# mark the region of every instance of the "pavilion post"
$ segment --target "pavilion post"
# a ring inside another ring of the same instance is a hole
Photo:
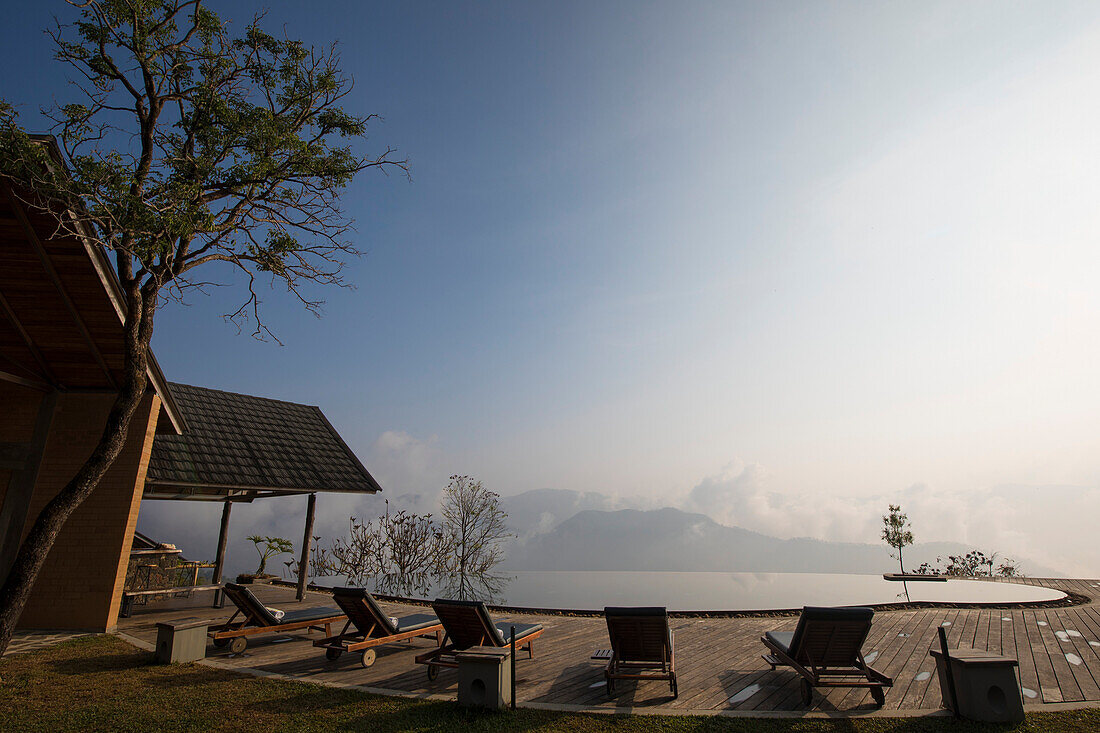
[[[310,493],[308,499],[306,518],[302,546],[302,550],[299,565],[299,573],[297,589],[297,599],[300,601],[304,599],[305,590],[308,583],[308,573],[316,500],[316,493]]]
[[[213,584],[222,584],[225,555],[232,502],[226,499],[223,508],[218,545],[213,578]],[[222,590],[219,590],[214,592],[214,608],[222,608],[224,605],[224,598]]]

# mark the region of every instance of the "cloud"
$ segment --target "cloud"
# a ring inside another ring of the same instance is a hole
[[[764,467],[755,463],[745,464],[735,461],[716,474],[703,478],[689,493],[681,506],[686,510],[706,514],[719,523],[748,529],[777,537],[809,536],[830,541],[866,541],[878,519],[877,512],[848,498],[817,495],[795,495],[779,493],[768,488],[768,474]]]
[[[1071,576],[1095,577],[1100,569],[1100,550],[1092,540],[1094,519],[1100,512],[1100,488],[1073,486],[999,486],[967,491],[946,491],[919,482],[893,492],[856,496],[843,496],[798,492],[781,492],[770,489],[768,473],[761,465],[733,462],[720,471],[699,481],[682,500],[681,509],[705,514],[717,522],[783,538],[806,536],[830,541],[875,543],[880,541],[881,518],[890,503],[899,504],[909,518],[918,542],[954,542],[1010,557],[1023,557]]]
[[[439,498],[450,474],[447,457],[439,445],[438,437],[433,435],[423,440],[403,431],[391,430],[382,433],[371,448],[368,464],[373,475],[383,486],[383,496],[390,501],[390,507],[423,513],[434,513],[438,510]]]

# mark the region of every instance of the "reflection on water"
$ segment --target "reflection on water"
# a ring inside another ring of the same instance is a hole
[[[604,606],[659,605],[674,610],[714,611],[796,609],[808,605],[828,606],[895,603],[899,601],[898,583],[885,580],[879,575],[788,573],[750,573],[611,571],[509,571],[503,583],[483,600],[520,607],[583,610],[601,610]],[[1061,592],[1036,586],[951,579],[947,582],[908,582],[908,595],[913,602],[976,603],[1010,603],[1059,600],[1065,597]],[[449,597],[446,585],[429,588],[422,598]],[[323,585],[342,585],[341,579],[318,579]]]
[[[501,605],[507,603],[506,590],[513,579],[511,576],[489,573],[476,575],[472,574],[457,574],[446,576],[437,580],[433,587],[429,588],[430,597],[434,598],[438,597],[462,600],[480,600],[486,603]]]

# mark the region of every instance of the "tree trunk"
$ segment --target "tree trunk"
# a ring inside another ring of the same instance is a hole
[[[903,575],[905,574],[903,558],[903,550],[901,546],[898,547],[899,557],[898,557],[901,570],[901,574]]]
[[[128,296],[126,321],[124,325],[125,345],[124,375],[118,395],[111,409],[99,441],[88,458],[69,482],[41,511],[20,548],[8,575],[0,589],[0,656],[7,649],[19,618],[31,593],[38,575],[66,520],[93,491],[121,452],[126,440],[131,419],[144,397],[148,382],[147,371],[149,347],[152,333],[157,291],[144,292],[131,286]]]

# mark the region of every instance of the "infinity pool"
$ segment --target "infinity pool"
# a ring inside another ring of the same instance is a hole
[[[880,575],[843,574],[707,572],[502,571],[512,578],[498,603],[509,606],[569,610],[598,610],[611,605],[655,605],[681,611],[722,611],[795,609],[807,605],[870,605],[902,602],[913,601],[977,604],[1000,604],[1061,600],[1066,594],[1055,590],[1022,584],[952,579],[945,582],[888,582]]]

